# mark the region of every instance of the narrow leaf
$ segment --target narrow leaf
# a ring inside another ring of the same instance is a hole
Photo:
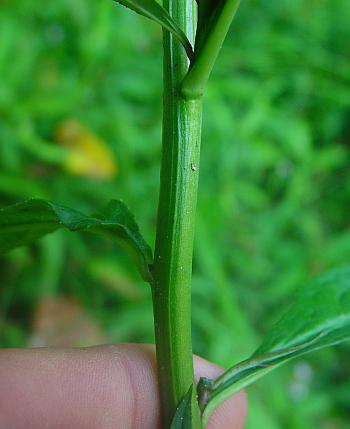
[[[192,60],[193,52],[191,44],[184,33],[164,8],[154,0],[113,0],[115,1],[128,8],[129,8],[137,13],[154,21],[173,34],[185,48],[188,58]]]
[[[41,199],[31,199],[0,210],[0,254],[17,247],[29,244],[49,233],[64,227],[71,231],[88,231],[117,240],[128,248],[136,259],[142,276],[146,281],[150,281],[151,277],[148,266],[151,261],[152,253],[150,248],[145,241],[142,236],[132,214],[122,201],[112,200],[103,210],[92,216],[87,216],[75,210]]]
[[[226,371],[223,375],[209,384],[206,390],[202,388],[202,396],[205,395],[205,401],[201,400],[202,406],[203,419],[205,423],[216,407],[233,394],[257,380],[270,371],[291,359],[306,353],[337,344],[350,339],[350,267],[332,271],[311,282],[298,292],[293,303],[273,327],[257,351],[247,360]]]
[[[170,429],[192,429],[192,402],[193,384],[190,388],[178,406],[170,427]]]

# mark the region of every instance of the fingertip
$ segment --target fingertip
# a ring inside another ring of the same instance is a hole
[[[1,350],[0,358],[0,425],[10,429],[24,427],[31,429],[72,427],[86,429],[92,428],[109,429],[115,428],[128,429],[148,428],[156,429],[160,426],[159,417],[160,412],[154,346],[128,344],[124,345],[95,347],[86,349],[69,349],[65,350],[51,349]],[[246,394],[240,392],[222,404],[210,418],[207,429],[242,429],[247,411]],[[215,378],[222,372],[221,368],[202,359],[194,357],[195,373],[198,381],[200,376]]]
[[[225,401],[218,407],[210,418],[208,424],[207,429],[240,429],[244,428],[245,423],[247,416],[247,397],[245,391],[240,391]]]
[[[30,429],[57,429],[72,427],[76,429],[109,429],[116,428],[125,429],[158,428],[159,410],[154,353],[152,349],[146,346],[126,345],[96,347],[81,349],[44,349],[8,350],[0,351],[0,426],[9,429],[25,428]]]

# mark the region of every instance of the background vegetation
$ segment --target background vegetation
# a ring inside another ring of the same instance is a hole
[[[278,2],[244,1],[218,62],[205,97],[203,144],[198,217],[194,262],[193,323],[194,345],[196,353],[227,366],[250,353],[273,320],[280,306],[287,303],[295,287],[325,270],[348,263],[350,256],[349,202],[350,198],[350,44],[350,10],[347,0],[282,0]],[[4,0],[0,2],[0,206],[34,196],[48,198],[90,213],[112,198],[122,198],[131,207],[149,242],[153,243],[159,178],[161,110],[161,29],[109,1],[81,0],[61,0],[51,3]],[[153,331],[150,293],[119,248],[92,236],[58,232],[28,249],[20,249],[0,258],[0,345],[4,347],[40,345],[82,345],[119,341],[153,342]],[[250,429],[347,429],[350,416],[350,389],[349,344],[302,360],[276,372],[250,390]]]

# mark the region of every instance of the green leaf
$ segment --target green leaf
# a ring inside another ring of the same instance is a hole
[[[185,48],[188,58],[191,60],[193,56],[193,50],[191,44],[188,39],[184,33],[164,8],[154,0],[113,0],[124,6],[131,9],[137,13],[154,21],[173,34]]]
[[[105,236],[118,241],[130,250],[137,261],[141,275],[147,281],[152,280],[149,268],[152,258],[152,252],[142,236],[132,214],[122,201],[113,200],[101,211],[91,216],[87,216],[75,210],[41,199],[33,199],[0,209],[0,254],[17,247],[29,244],[47,234],[64,227],[71,231],[86,231]]]
[[[230,396],[258,379],[275,368],[295,357],[326,347],[331,346],[350,339],[350,267],[332,271],[311,282],[298,292],[293,303],[273,327],[261,345],[249,359],[231,368],[218,378],[210,383],[206,382],[206,389],[199,383],[202,398],[205,396],[205,400],[199,400],[202,404],[203,421],[206,422],[213,410]]]
[[[170,429],[192,429],[192,402],[193,384],[190,388],[178,406],[170,427]]]

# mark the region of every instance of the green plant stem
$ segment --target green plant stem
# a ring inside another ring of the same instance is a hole
[[[194,382],[192,354],[191,321],[191,287],[194,229],[199,168],[200,141],[202,104],[201,99],[184,99],[180,94],[179,87],[190,65],[182,46],[165,30],[164,35],[164,105],[161,177],[156,244],[153,272],[153,298],[159,381],[163,427],[169,428],[177,406]],[[193,42],[196,12],[193,0],[166,0],[164,5],[188,38]],[[192,400],[194,407],[192,427],[196,429],[200,427],[198,408],[194,392]]]
[[[222,45],[225,39],[240,3],[240,0],[226,0],[221,8],[217,6],[217,15],[214,20],[214,22],[210,27],[203,46],[195,46],[195,54],[192,62],[193,64],[182,84],[181,90],[184,97],[192,98],[202,96],[206,85]]]

